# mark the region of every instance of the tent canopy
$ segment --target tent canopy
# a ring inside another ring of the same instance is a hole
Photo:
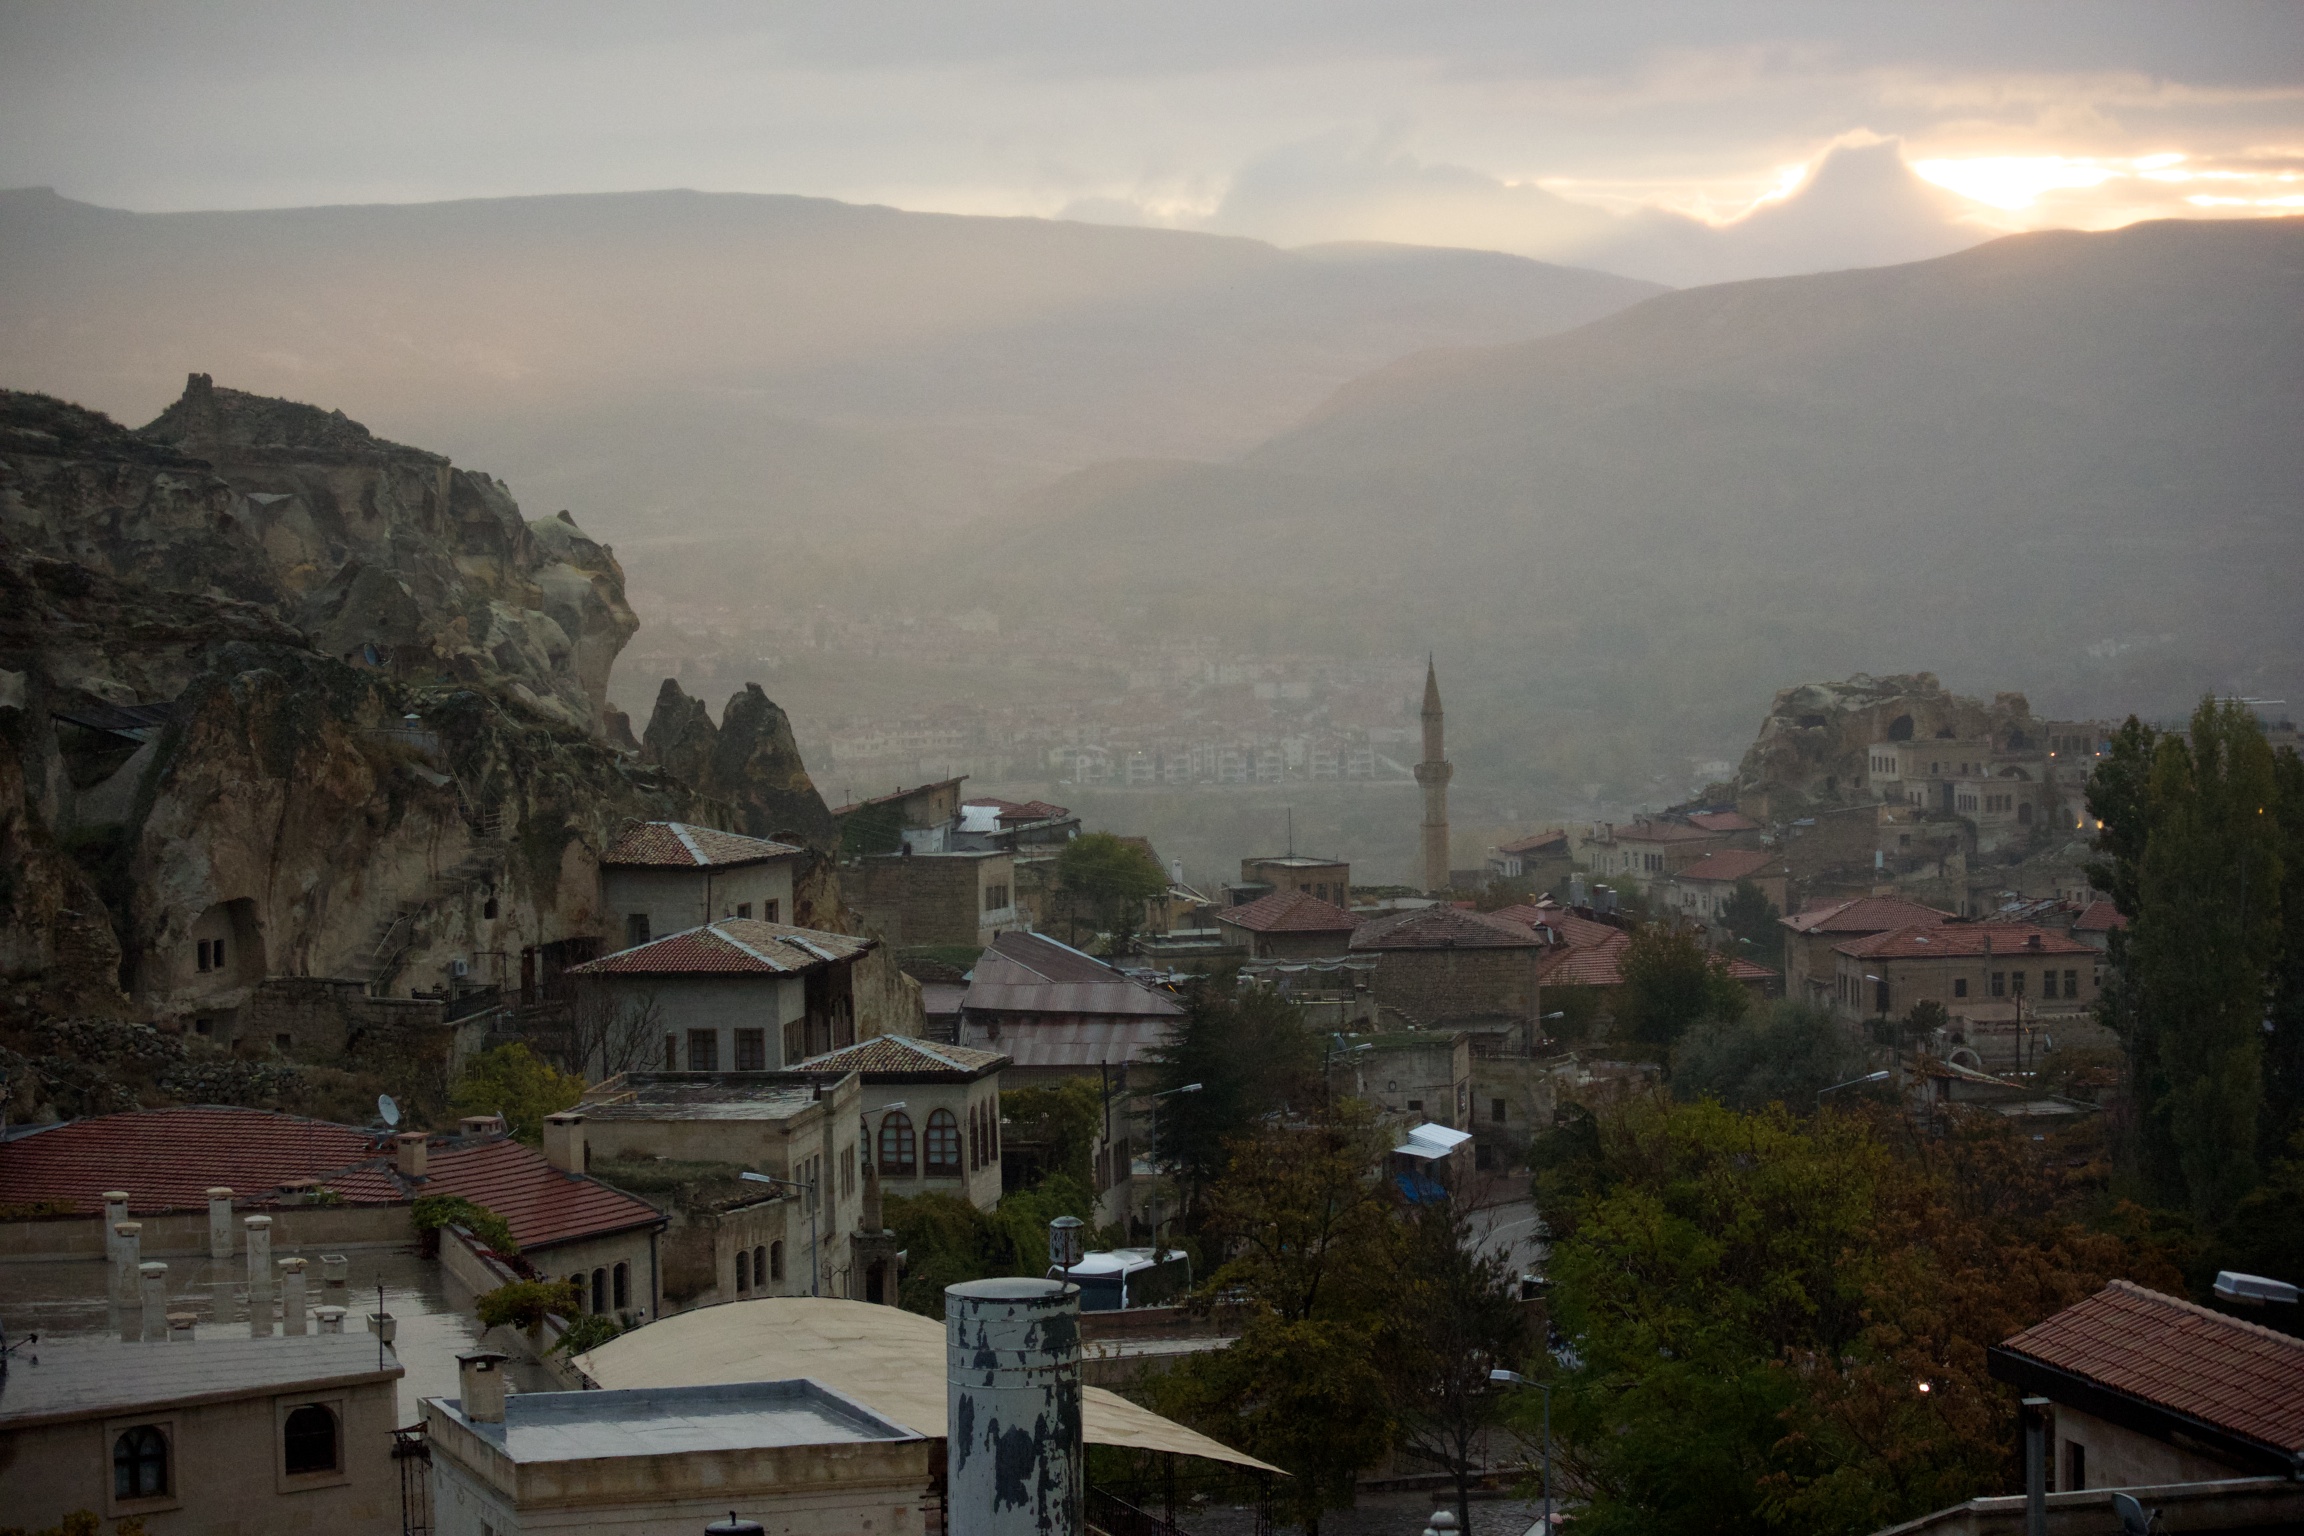
[[[946,1334],[943,1323],[897,1308],[832,1298],[775,1297],[720,1304],[652,1322],[576,1357],[575,1364],[595,1386],[605,1389],[706,1385],[812,1378],[926,1437],[947,1436]],[[1280,1470],[1130,1402],[1107,1389],[1087,1386],[1082,1404],[1086,1442],[1191,1456],[1263,1472]]]

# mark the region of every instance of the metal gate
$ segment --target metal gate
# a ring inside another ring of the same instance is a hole
[[[429,1443],[425,1426],[420,1424],[393,1430],[392,1457],[398,1470],[400,1491],[402,1536],[430,1536],[432,1529],[432,1486]]]

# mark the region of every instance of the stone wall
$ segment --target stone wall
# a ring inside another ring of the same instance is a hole
[[[878,855],[867,857],[854,867],[847,896],[861,915],[867,932],[878,934],[891,946],[966,945],[982,943],[983,891],[988,865],[1003,862],[970,856]]]
[[[1382,951],[1371,984],[1380,1007],[1397,1012],[1408,1024],[1427,1029],[1472,1019],[1534,1018],[1539,1011],[1537,947],[1403,949]]]

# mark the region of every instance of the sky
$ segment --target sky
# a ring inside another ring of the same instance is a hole
[[[1372,237],[1566,256],[1602,253],[1638,220],[1724,225],[1796,198],[1835,148],[1876,150],[1866,165],[1916,171],[1937,217],[1985,234],[2041,226],[2109,227],[2144,217],[2304,213],[2304,5],[2191,0],[2187,3],[1475,4],[1188,0],[1129,6],[1008,0],[832,4],[112,3],[108,0],[0,0],[0,186],[48,185],[81,200],[153,212],[672,187],[809,194],[930,211],[1070,217],[1215,230],[1291,243]]]

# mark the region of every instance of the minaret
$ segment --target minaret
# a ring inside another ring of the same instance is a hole
[[[1444,757],[1443,713],[1434,664],[1428,657],[1428,673],[1422,711],[1423,755],[1415,770],[1415,778],[1423,790],[1424,810],[1421,831],[1421,876],[1424,890],[1435,893],[1450,889],[1447,789],[1453,770]]]

